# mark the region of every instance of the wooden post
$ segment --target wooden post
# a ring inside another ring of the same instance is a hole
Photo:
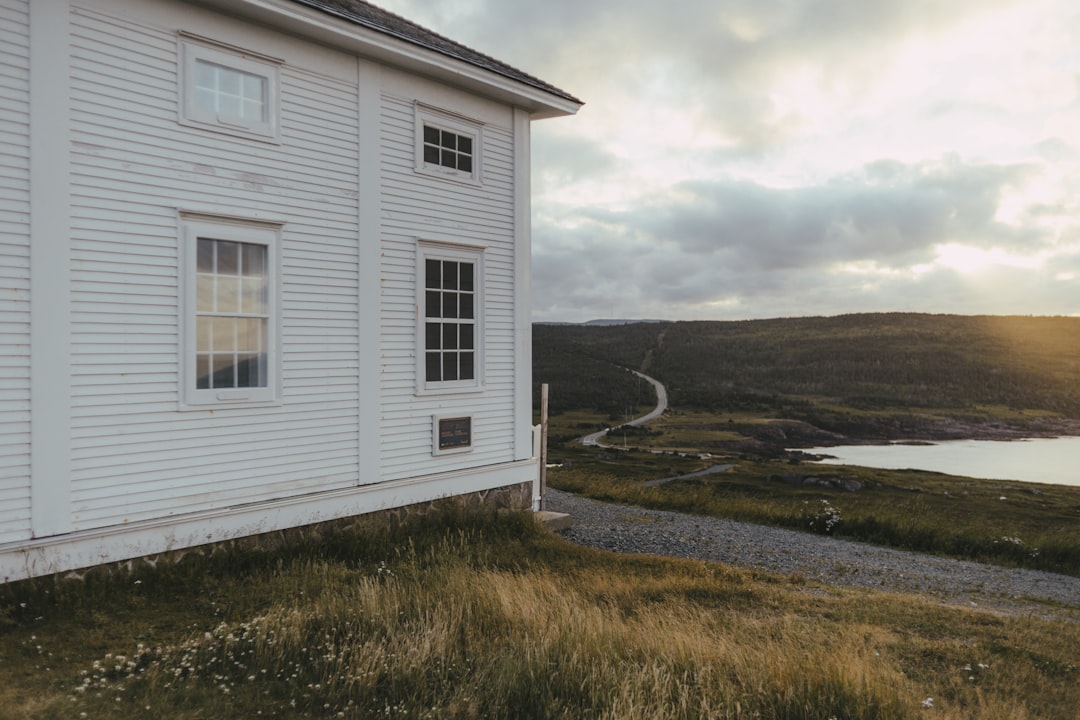
[[[541,434],[539,468],[539,510],[544,512],[546,503],[546,478],[547,456],[548,422],[548,408],[549,386],[546,382],[541,385],[540,418]]]

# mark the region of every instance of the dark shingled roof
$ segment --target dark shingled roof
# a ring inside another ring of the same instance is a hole
[[[387,34],[536,88],[578,105],[583,103],[568,93],[535,77],[429,30],[395,14],[360,0],[294,0],[294,2],[317,9],[370,29]]]

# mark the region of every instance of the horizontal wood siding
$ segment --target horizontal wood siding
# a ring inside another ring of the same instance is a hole
[[[73,17],[72,82],[73,154],[72,211],[73,517],[76,531],[351,486],[357,482],[358,358],[356,81],[320,67],[281,66],[281,144],[262,142],[179,125],[177,35],[189,7],[177,6],[175,27],[139,19],[138,13],[121,17],[77,7]],[[181,411],[178,213],[182,209],[284,221],[281,261],[282,406]],[[233,21],[222,20],[224,42]]]
[[[514,276],[513,137],[508,112],[505,127],[490,123],[483,126],[482,160],[483,182],[478,186],[415,172],[414,105],[412,99],[387,91],[382,101],[382,338],[381,452],[383,478],[394,479],[506,462],[514,460]],[[484,392],[446,395],[417,395],[417,353],[416,260],[418,239],[484,244],[483,328]],[[473,450],[466,453],[432,457],[432,415],[472,415],[473,419]]]
[[[30,538],[30,358],[29,235],[29,0],[0,0],[0,544]]]

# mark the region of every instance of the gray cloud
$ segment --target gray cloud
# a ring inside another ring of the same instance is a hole
[[[812,67],[824,85],[871,88],[899,44],[916,33],[936,33],[974,14],[1024,0],[953,0],[877,0],[868,3],[843,0],[688,0],[673,4],[641,0],[612,1],[549,0],[543,3],[457,2],[426,3],[419,0],[400,0],[394,4],[411,16],[440,28],[453,28],[456,38],[568,89],[590,103],[642,92],[648,82],[664,81],[673,101],[691,104],[747,152],[760,152],[784,142],[798,127],[799,118],[778,115],[770,94],[777,75],[794,65]]]
[[[953,270],[940,270],[921,277],[910,272],[913,266],[933,263],[938,245],[952,243],[1033,253],[1051,239],[995,220],[1001,191],[1030,172],[1025,166],[967,165],[951,157],[940,163],[909,165],[884,160],[818,187],[776,189],[745,181],[694,182],[675,185],[669,195],[625,212],[582,207],[572,210],[575,229],[568,231],[538,222],[534,282],[537,313],[543,316],[589,307],[589,317],[623,307],[681,308],[681,313],[727,315],[725,301],[735,317],[754,309],[761,300],[781,314],[824,303],[840,312],[869,307],[881,309],[913,309],[913,296],[932,302],[950,301],[966,308],[968,293],[955,290],[959,278]],[[882,272],[835,274],[838,266],[869,263]],[[1045,287],[1027,299],[1029,303],[1049,292]],[[1023,273],[1013,270],[1014,286]]]

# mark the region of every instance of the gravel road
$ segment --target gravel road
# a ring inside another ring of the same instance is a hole
[[[947,604],[981,608],[1013,615],[1033,615],[1080,621],[1080,578],[1037,571],[1006,568],[895,550],[829,537],[721,519],[604,503],[548,488],[545,509],[570,514],[573,526],[564,535],[578,544],[618,551],[701,559],[785,574],[799,574],[822,584],[921,594]]]

